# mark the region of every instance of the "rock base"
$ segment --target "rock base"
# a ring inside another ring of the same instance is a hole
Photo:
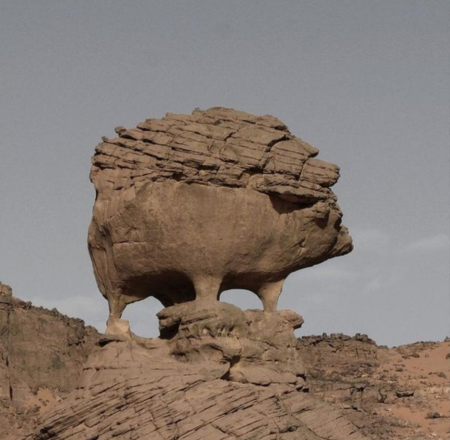
[[[301,325],[302,317],[290,311],[267,313],[259,311],[244,311],[227,303],[195,301],[170,307],[159,313],[161,338],[149,339],[119,335],[108,335],[99,341],[98,347],[85,365],[79,389],[44,416],[40,425],[26,440],[108,440],[113,439],[222,440],[243,439],[274,440],[356,440],[364,438],[352,424],[339,411],[307,394],[304,368],[298,354],[293,329]]]
[[[338,440],[355,440],[363,438],[356,429],[340,412],[287,384],[271,384],[266,386],[238,383],[226,380],[225,370],[218,363],[214,369],[212,364],[182,363],[168,354],[167,344],[161,341],[147,347],[134,341],[104,339],[96,353],[92,355],[85,367],[80,389],[74,392],[64,401],[45,416],[43,422],[27,439],[40,440],[81,440],[138,439],[197,440],[201,439],[216,440],[247,439],[274,440],[317,440],[325,438]]]
[[[165,309],[159,313],[161,337],[168,339],[171,353],[178,361],[220,365],[224,367],[226,379],[231,381],[258,385],[281,384],[291,384],[300,389],[305,385],[305,369],[297,350],[297,342],[293,330],[301,326],[304,321],[301,316],[292,311],[286,310],[278,312],[266,313],[259,310],[251,310],[243,311],[237,307],[223,302],[195,301],[173,306]]]

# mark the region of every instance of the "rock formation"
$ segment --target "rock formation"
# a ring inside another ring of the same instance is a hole
[[[314,158],[319,151],[291,134],[284,124],[270,116],[259,117],[228,109],[214,108],[206,111],[195,110],[191,115],[168,115],[160,120],[148,120],[131,130],[118,127],[116,139],[105,139],[96,149],[91,174],[97,193],[88,241],[97,282],[110,307],[107,335],[101,339],[84,364],[79,377],[71,377],[79,386],[40,418],[39,424],[26,438],[30,440],[111,440],[116,439],[213,440],[250,439],[273,440],[361,440],[365,437],[339,410],[309,395],[305,369],[294,333],[303,323],[302,317],[290,310],[277,311],[277,302],[285,279],[290,273],[352,251],[352,241],[341,221],[342,214],[330,189],[339,176],[338,167]],[[165,308],[158,313],[160,337],[155,339],[141,338],[133,334],[121,315],[126,305],[149,296],[158,298]],[[218,301],[222,291],[240,287],[254,292],[262,301],[264,310],[246,310]]]
[[[296,338],[293,330],[302,326],[303,318],[293,311],[275,309],[283,281],[291,272],[349,252],[353,247],[330,187],[338,178],[337,167],[313,158],[318,151],[292,135],[281,122],[270,116],[259,117],[218,107],[204,112],[197,110],[191,115],[168,115],[161,120],[148,120],[132,130],[118,129],[119,138],[106,140],[96,148],[91,176],[98,193],[88,239],[98,285],[111,306],[107,335],[100,335],[82,322],[14,298],[10,287],[0,283],[0,436],[6,440],[353,440],[441,439],[450,432],[447,376],[450,342],[417,345],[390,350],[378,346],[365,335],[350,337],[338,335]],[[152,295],[166,307],[158,313],[160,338],[138,338],[120,316],[126,304]],[[265,310],[244,310],[218,300],[222,291],[236,287],[251,290],[261,298]],[[408,374],[400,381],[396,373],[406,370]],[[394,417],[379,415],[384,411],[392,412]],[[421,421],[420,430],[412,421]]]
[[[49,395],[53,401],[58,395],[64,395],[75,389],[81,377],[83,365],[94,348],[99,336],[96,330],[91,327],[85,327],[82,320],[70,318],[56,311],[35,307],[29,302],[22,301],[12,295],[12,288],[0,282],[0,436],[2,440],[10,438],[6,436],[11,431],[20,431],[22,426],[27,426],[36,414],[36,408],[42,395]]]
[[[176,438],[176,434],[186,434],[185,438],[227,438],[223,431],[230,432],[230,438],[264,438],[263,430],[282,431],[278,438],[346,438],[343,433],[354,431],[348,438],[357,438],[359,431],[375,440],[445,440],[450,432],[450,340],[438,343],[421,343],[395,348],[379,347],[363,334],[352,338],[341,334],[304,337],[296,341],[294,355],[289,330],[301,324],[301,319],[292,312],[265,314],[260,311],[238,311],[234,306],[218,303],[215,311],[199,308],[196,315],[185,303],[160,312],[162,339],[148,339],[99,336],[92,328],[84,327],[81,320],[68,318],[56,312],[37,307],[11,296],[11,290],[0,283],[1,362],[0,373],[2,390],[12,389],[12,399],[6,391],[0,405],[0,439],[5,440],[23,440],[24,432],[31,431],[27,439],[131,439]],[[281,359],[285,372],[289,357],[298,367],[287,374],[277,367],[275,356]],[[272,336],[262,321],[266,317],[278,322]],[[234,331],[241,335],[233,341],[231,331],[226,337],[224,329],[229,329],[234,321],[239,325]],[[258,350],[252,353],[248,349],[253,340]],[[44,333],[37,339],[37,327]],[[59,362],[51,362],[53,356],[59,356]],[[242,315],[248,324],[242,328]],[[270,339],[276,341],[275,347],[269,344]],[[308,382],[302,381],[306,370]],[[223,336],[217,338],[219,327]]]
[[[438,343],[434,342],[419,343],[391,348],[379,346],[365,335],[346,336],[341,334],[325,335],[319,336],[310,336],[299,339],[297,347],[301,358],[308,373],[308,382],[309,394],[342,410],[346,417],[356,425],[361,432],[376,440],[445,440],[450,438],[450,338]]]
[[[234,288],[248,289],[259,296],[265,311],[275,311],[284,280],[293,271],[316,264],[351,251],[353,243],[341,221],[342,213],[330,188],[339,178],[338,166],[317,159],[318,150],[293,135],[282,122],[271,116],[259,116],[224,108],[212,108],[206,111],[196,110],[190,115],[167,114],[163,119],[148,119],[133,129],[117,128],[118,138],[106,139],[96,147],[91,173],[97,194],[88,240],[90,252],[99,289],[109,302],[110,310],[109,332],[126,332],[119,319],[127,304],[152,296],[160,300],[165,307],[198,299],[218,300],[222,291]]]
[[[202,300],[172,306],[159,313],[161,335],[159,339],[126,338],[122,336],[108,336],[101,340],[99,349],[91,356],[85,365],[79,389],[45,415],[41,423],[27,440],[110,440],[115,439],[216,440],[249,439],[268,440],[360,440],[364,438],[353,424],[339,410],[306,394],[304,367],[300,360],[292,328],[301,325],[302,319],[292,312],[241,311],[236,306]]]

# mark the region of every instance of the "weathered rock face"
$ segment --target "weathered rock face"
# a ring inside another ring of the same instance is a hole
[[[0,439],[5,440],[23,440],[25,432],[33,431],[27,439],[133,439],[226,439],[230,438],[251,439],[358,439],[365,433],[377,440],[445,439],[449,430],[449,400],[450,342],[416,344],[392,349],[377,346],[365,336],[324,335],[300,338],[297,345],[297,361],[290,353],[280,358],[279,353],[293,344],[289,334],[303,320],[292,312],[282,311],[270,315],[257,311],[237,312],[233,305],[218,303],[215,309],[209,311],[198,302],[198,314],[186,304],[163,310],[159,315],[163,339],[127,339],[110,337],[101,339],[89,328],[85,329],[82,355],[76,353],[80,345],[73,345],[73,328],[83,328],[80,320],[69,319],[53,311],[37,308],[10,295],[11,290],[0,284],[1,300],[0,321],[2,328],[0,372],[4,390],[12,386],[14,403],[7,396],[0,406]],[[42,322],[46,334],[59,334],[58,340],[45,337],[38,343],[43,355],[36,355],[35,344],[23,345],[24,340],[36,341],[36,324]],[[65,386],[61,387],[58,364],[46,362],[52,350],[56,350],[64,363]],[[296,363],[299,374],[295,383],[282,371],[295,371],[288,362]],[[31,369],[20,370],[20,359],[36,358]],[[12,356],[8,349],[20,346],[21,357]],[[44,370],[48,372],[38,388],[36,378]],[[256,373],[243,380],[235,372]],[[69,359],[63,353],[66,347],[75,351]],[[308,372],[307,385],[302,382],[303,368]],[[9,319],[6,311],[11,315],[20,314],[20,319]],[[248,330],[241,327],[243,313]],[[279,350],[277,357],[273,356],[272,348]],[[254,356],[249,349],[251,345],[255,348]],[[81,365],[89,352],[89,360]],[[5,362],[8,356],[11,368]]]
[[[310,336],[299,339],[298,349],[308,374],[308,384],[309,394],[342,410],[348,420],[352,421],[360,430],[371,438],[379,440],[417,440],[448,439],[450,432],[450,339],[437,343],[417,343],[406,346],[390,348],[379,346],[365,335],[346,336],[341,334],[325,335],[319,336]]]
[[[285,310],[268,314],[258,310],[242,310],[230,304],[199,300],[169,307],[159,312],[161,338],[168,340],[170,354],[181,362],[193,362],[216,371],[219,364],[224,370],[222,376],[231,382],[250,383],[257,385],[284,384],[295,385],[297,389],[302,389],[305,383],[305,370],[297,349],[297,342],[293,330],[303,324],[303,318],[291,310]]]
[[[0,284],[0,375],[3,397],[0,406],[0,439],[5,440],[22,440],[26,432],[33,432],[26,439],[104,440],[109,439],[290,439],[359,439],[363,433],[376,440],[446,439],[449,433],[450,396],[450,339],[440,343],[422,343],[396,348],[379,347],[363,334],[352,338],[341,334],[304,337],[296,342],[291,330],[302,324],[302,318],[293,312],[264,313],[260,311],[241,311],[231,304],[199,301],[173,306],[159,312],[161,339],[112,337],[101,338],[92,328],[85,328],[80,320],[67,318],[57,312],[35,307],[12,296],[10,287]],[[79,342],[74,344],[75,334],[83,335]],[[37,329],[44,335],[37,339]],[[57,355],[61,362],[51,362]],[[309,379],[304,383],[305,369]]]
[[[159,339],[126,338],[122,336],[109,336],[101,340],[97,351],[91,355],[85,366],[79,389],[44,416],[40,424],[27,440],[93,440],[125,439],[208,440],[254,439],[273,440],[360,440],[364,438],[352,423],[338,410],[305,393],[304,368],[298,356],[293,328],[301,325],[302,319],[292,311],[265,313],[261,311],[242,311],[230,304],[206,301],[195,301],[172,306],[159,313],[161,335]]]
[[[81,376],[83,364],[94,347],[99,335],[93,327],[85,327],[82,320],[69,318],[54,310],[52,311],[32,306],[31,302],[25,302],[13,296],[11,288],[0,282],[0,439],[20,438],[12,435],[12,431],[19,432],[22,426],[27,425],[36,414],[44,399],[53,400],[58,396],[62,396],[76,388]],[[11,437],[6,437],[7,432],[11,430]]]
[[[161,120],[147,120],[133,129],[117,128],[118,138],[104,140],[96,149],[90,174],[97,193],[88,241],[95,274],[100,290],[109,301],[111,317],[119,318],[127,304],[153,295],[167,307],[196,299],[218,299],[222,291],[234,288],[248,289],[260,297],[266,311],[274,311],[285,279],[291,272],[349,252],[352,248],[351,239],[341,221],[342,214],[330,189],[340,176],[338,167],[315,158],[319,151],[291,134],[282,122],[271,116],[259,117],[225,108],[213,108],[206,111],[196,110],[190,115],[169,114]]]
[[[57,312],[35,307],[29,302],[25,302],[12,296],[12,292],[9,287],[9,293],[3,294],[5,286],[0,283],[0,343],[2,367],[0,371],[0,400],[21,404],[27,400],[30,393],[35,393],[40,388],[47,388],[66,392],[75,388],[81,373],[81,367],[93,347],[98,336],[97,331],[91,327],[85,327],[83,320],[70,318]]]

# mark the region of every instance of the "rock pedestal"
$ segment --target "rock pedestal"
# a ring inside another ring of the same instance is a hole
[[[265,385],[281,383],[295,385],[299,390],[304,386],[305,370],[297,351],[297,341],[292,330],[301,326],[303,319],[293,311],[286,310],[270,313],[257,310],[248,310],[244,311],[233,305],[221,302],[196,301],[173,306],[165,309],[159,313],[161,337],[167,338],[171,354],[181,362],[222,365],[224,369],[223,377],[230,381],[260,385]]]
[[[359,440],[364,438],[339,411],[309,395],[305,386],[305,370],[299,358],[293,329],[301,325],[303,318],[291,311],[268,313],[253,310],[243,311],[230,304],[206,301],[195,301],[166,308],[159,313],[161,337],[155,339],[110,335],[100,340],[97,351],[92,354],[84,367],[79,389],[44,416],[41,424],[26,440],[114,440],[148,439],[153,440],[230,440],[234,439],[251,440]]]
[[[350,252],[353,242],[341,221],[342,213],[330,188],[339,178],[339,167],[316,158],[318,150],[295,136],[278,119],[218,107],[203,111],[196,109],[191,115],[167,114],[165,118],[146,120],[134,129],[116,128],[118,138],[103,138],[92,160],[91,178],[97,192],[88,238],[89,249],[99,289],[109,303],[108,333],[84,366],[79,389],[43,417],[41,425],[27,440],[138,440],[233,440],[357,440],[363,438],[341,412],[307,395],[305,368],[299,356],[294,330],[302,325],[304,319],[290,310],[276,311],[285,278],[292,272]],[[158,298],[165,308],[159,313],[160,339],[143,339],[132,334],[128,321],[120,319],[126,305],[150,297]],[[260,298],[264,310],[243,310],[219,301],[222,292],[233,288],[250,290]]]

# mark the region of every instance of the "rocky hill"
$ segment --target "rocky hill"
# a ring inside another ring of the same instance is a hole
[[[151,409],[156,424],[147,423],[147,432],[160,432],[163,438],[176,438],[168,420],[189,420],[188,407],[180,405],[180,400],[189,400],[203,418],[211,417],[225,421],[228,425],[215,424],[218,429],[203,438],[217,438],[217,430],[230,430],[239,426],[241,436],[228,437],[224,433],[222,438],[249,438],[253,424],[260,424],[273,411],[279,411],[277,394],[271,387],[254,385],[250,388],[237,382],[225,381],[223,370],[210,371],[208,377],[191,365],[183,363],[184,383],[177,383],[180,370],[173,361],[162,361],[161,351],[165,351],[161,340],[136,338],[132,342],[101,335],[78,319],[69,318],[56,311],[35,307],[14,297],[9,286],[0,285],[0,390],[1,394],[0,421],[1,438],[7,440],[23,439],[28,432],[35,432],[43,420],[60,427],[67,423],[74,423],[74,419],[64,416],[68,406],[78,405],[77,415],[81,420],[83,411],[90,416],[87,425],[91,425],[91,434],[97,430],[104,411],[116,408],[116,438],[154,438],[125,436],[133,429],[131,413],[117,402],[118,390],[125,387],[119,394],[136,408]],[[283,404],[314,429],[326,405],[328,415],[333,415],[328,438],[334,438],[333,429],[347,429],[346,419],[354,425],[354,430],[375,440],[448,439],[450,434],[450,341],[421,343],[394,348],[381,347],[365,335],[323,335],[298,338],[296,350],[305,368],[306,382],[300,379],[297,386],[303,391],[294,398],[297,409],[293,408],[292,391],[283,391]],[[130,362],[130,352],[137,363],[122,375],[122,383],[108,384],[108,378],[116,374],[120,359]],[[153,399],[153,408],[144,397],[153,396],[171,383],[172,393],[161,399]],[[98,390],[89,407],[81,397],[88,386]],[[43,430],[40,438],[85,438],[73,433],[66,437],[51,436],[51,432]],[[287,429],[292,423],[288,412],[284,417]],[[314,405],[302,396],[315,396]],[[72,401],[74,391],[82,394]],[[252,381],[262,377],[254,374]],[[100,366],[105,373],[99,376]],[[184,344],[177,342],[180,350]],[[265,414],[263,419],[256,414]],[[351,429],[347,438],[352,438]],[[201,353],[200,346],[195,353]]]
[[[21,434],[34,425],[40,412],[60,400],[77,386],[84,363],[94,347],[99,335],[95,329],[85,325],[81,319],[69,318],[55,310],[48,310],[41,307],[35,307],[29,302],[25,302],[12,296],[12,288],[0,282],[0,431],[2,440],[20,438]]]
[[[379,346],[364,334],[351,337],[340,334],[325,335],[319,336],[308,336],[299,339],[298,350],[308,372],[309,392],[341,409],[348,418],[366,434],[377,440],[399,440],[450,439],[450,339],[440,342],[419,342],[414,344],[391,348]]]

